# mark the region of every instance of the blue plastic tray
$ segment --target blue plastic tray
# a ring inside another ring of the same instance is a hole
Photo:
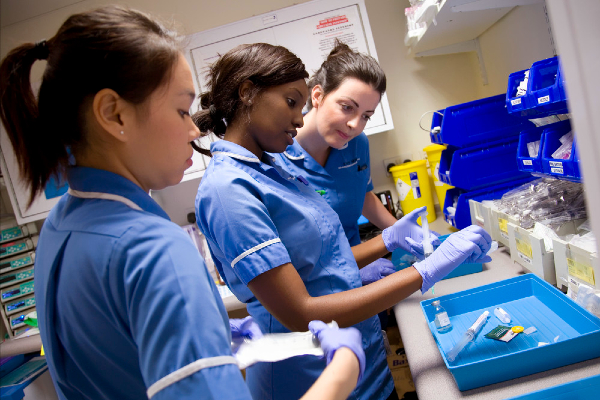
[[[442,151],[439,167],[439,180],[445,183],[469,191],[483,188],[526,177],[531,174],[518,170],[517,151],[519,140],[518,136],[467,148],[459,148],[449,147]]]
[[[552,153],[557,150],[561,144],[559,138],[571,130],[571,125],[569,120],[565,120],[545,127],[543,134],[544,135],[541,162],[543,172],[557,178],[580,182],[582,181],[579,166],[579,157],[577,153],[577,140],[574,141],[570,158],[563,160],[551,158]]]
[[[521,131],[535,126],[527,118],[508,113],[505,106],[505,94],[499,95],[452,106],[440,111],[443,117],[435,112],[432,120],[431,131],[436,127],[442,128],[437,134],[430,133],[431,142],[458,147],[466,147],[512,136],[517,136]]]
[[[480,202],[484,200],[492,200],[501,198],[503,194],[512,189],[537,178],[530,176],[525,178],[488,187],[478,190],[468,192],[457,188],[449,189],[446,193],[446,197],[444,203],[444,217],[447,223],[459,229],[463,229],[472,224],[468,199],[472,199]],[[451,216],[446,207],[453,206],[455,196],[458,196],[455,215]]]
[[[506,105],[508,113],[521,113],[521,115],[526,115],[535,114],[536,112],[532,110],[529,102],[529,98],[526,93],[525,95],[517,97],[516,94],[519,86],[525,77],[525,72],[529,71],[529,69],[520,71],[509,74],[508,85],[506,96]]]
[[[520,396],[513,397],[507,400],[562,400],[566,399],[573,400],[591,400],[598,397],[600,393],[600,375],[590,377],[586,378],[560,385],[555,386],[527,394]]]
[[[534,173],[543,173],[542,162],[542,152],[544,143],[543,142],[544,134],[543,136],[544,129],[548,126],[542,126],[523,131],[520,135],[517,153],[518,165],[520,171]],[[527,146],[528,143],[538,141],[540,141],[539,151],[536,157],[530,157]]]
[[[590,359],[600,356],[600,320],[578,305],[557,289],[533,274],[524,275],[456,293],[422,301],[421,306],[427,322],[440,350],[443,359],[456,381],[458,388],[462,391],[516,378]],[[538,330],[530,335],[522,333],[507,343],[485,338],[484,335],[502,323],[494,316],[493,309],[500,305],[512,318],[512,325],[520,325],[526,328],[533,326]],[[490,313],[488,320],[474,340],[466,346],[453,363],[448,362],[446,355],[478,317],[486,310]],[[439,300],[446,310],[453,326],[452,330],[440,335],[435,328],[432,300]],[[550,343],[538,348],[538,342]]]

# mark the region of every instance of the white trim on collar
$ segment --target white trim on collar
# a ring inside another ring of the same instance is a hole
[[[244,156],[234,153],[230,152],[219,151],[215,152],[212,152],[213,155],[220,154],[226,155],[232,158],[234,158],[250,162],[255,162],[260,164],[260,160],[256,157],[248,157]]]
[[[85,192],[74,190],[70,187],[67,192],[67,193],[75,197],[89,199],[101,199],[117,201],[123,203],[131,208],[140,211],[144,210],[136,204],[136,203],[125,197],[118,195],[100,192]]]
[[[285,150],[283,154],[288,158],[292,160],[300,160],[305,158],[305,156],[303,154],[299,156],[293,156],[288,153]]]
[[[348,146],[348,141],[346,144],[339,149],[340,150],[346,149]]]

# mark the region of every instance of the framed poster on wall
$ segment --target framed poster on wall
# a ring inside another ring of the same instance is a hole
[[[185,51],[185,55],[192,68],[194,81],[198,94],[206,91],[205,75],[208,66],[217,60],[220,55],[241,44],[261,42],[284,46],[301,58],[310,74],[317,70],[332,48],[336,38],[347,44],[355,50],[368,54],[377,59],[377,55],[365,6],[364,0],[315,0],[260,15],[205,31],[199,32],[188,36]],[[369,135],[393,129],[393,124],[387,96],[385,94],[365,129],[365,133]],[[185,180],[198,176],[197,172],[208,164],[208,159],[196,153],[193,168],[186,173]],[[198,109],[199,103],[197,99],[192,107],[194,111]]]

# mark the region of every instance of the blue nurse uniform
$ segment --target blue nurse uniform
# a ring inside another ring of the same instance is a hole
[[[73,167],[68,170],[69,190],[53,209],[44,223],[36,253],[35,272],[35,294],[42,340],[50,372],[61,399],[252,399],[231,353],[231,338],[227,315],[217,290],[196,248],[182,229],[173,223],[155,201],[137,185],[119,175],[91,168]]]
[[[361,243],[357,221],[361,215],[366,193],[373,190],[373,186],[370,173],[370,161],[368,137],[363,133],[348,142],[342,149],[332,149],[324,168],[306,152],[295,139],[292,145],[288,146],[285,152],[273,155],[282,166],[294,175],[303,175],[316,189],[325,190],[323,197],[335,211],[338,215],[351,246],[357,245]]]
[[[269,270],[291,262],[304,282],[310,295],[316,297],[361,287],[358,268],[338,217],[335,212],[303,177],[291,175],[277,165],[271,155],[264,153],[261,160],[245,148],[224,139],[211,144],[212,159],[201,181],[196,199],[196,214],[199,227],[205,235],[216,266],[232,291],[246,306],[264,333],[290,332],[261,305],[247,286],[252,279]],[[325,367],[325,360],[305,355],[274,363],[259,363],[247,369],[247,382],[254,399],[296,400],[305,393]],[[363,378],[349,399],[386,399],[393,389],[393,381],[387,364],[378,317],[373,317],[355,325],[362,333],[367,365]]]

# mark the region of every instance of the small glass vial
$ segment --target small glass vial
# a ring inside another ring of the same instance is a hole
[[[436,300],[431,303],[434,308],[434,313],[435,317],[434,322],[437,329],[439,333],[444,333],[448,332],[452,329],[452,325],[446,311],[440,304],[440,300]]]

